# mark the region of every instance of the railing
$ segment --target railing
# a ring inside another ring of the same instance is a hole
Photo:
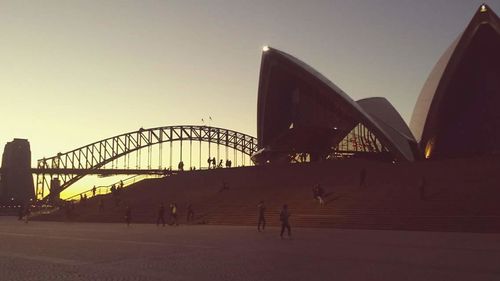
[[[162,177],[162,175],[136,175],[117,182],[113,184],[100,186],[95,186],[95,195],[94,192],[94,188],[84,191],[78,194],[72,196],[65,199],[67,201],[79,201],[85,196],[89,198],[100,195],[103,195],[111,193],[111,187],[114,186],[117,188],[125,188],[147,178],[155,178]]]

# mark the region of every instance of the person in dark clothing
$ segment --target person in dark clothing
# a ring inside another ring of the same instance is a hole
[[[19,206],[18,215],[18,220],[22,220],[23,219],[24,211],[24,204],[22,204]]]
[[[28,223],[31,213],[31,209],[29,204],[28,204],[25,209],[25,223]]]
[[[419,186],[419,190],[420,200],[426,201],[426,190],[427,182],[425,178],[423,177],[422,176],[421,181]]]
[[[99,212],[102,212],[104,209],[104,202],[102,198],[100,198],[98,204],[98,208]]]
[[[194,218],[194,212],[192,208],[192,205],[190,204],[188,204],[187,209],[187,219],[186,217],[187,222],[189,222],[193,220]]]
[[[317,197],[321,206],[324,206],[325,204],[323,197],[324,199],[324,190],[320,184],[318,184],[317,187]]]
[[[131,207],[129,206],[127,206],[125,213],[125,221],[128,227],[130,225],[131,221]]]
[[[221,189],[220,188],[219,192],[223,192],[224,190],[228,190],[229,188],[228,184],[224,181],[222,184]]]
[[[323,198],[324,192],[323,188],[318,184],[313,188],[313,195],[314,199],[319,201],[320,205],[320,206],[324,206],[324,202]]]
[[[165,220],[164,218],[165,208],[163,203],[161,203],[158,210],[158,214],[156,224],[158,227],[160,223],[160,221],[162,222],[162,226],[165,227]]]
[[[72,218],[72,203],[70,202],[66,202],[63,206],[65,213],[66,218],[69,222]]]
[[[257,205],[259,213],[258,224],[258,232],[261,232],[261,224],[262,226],[262,232],[265,228],[266,223],[265,216],[265,212],[266,208],[264,202],[265,201],[260,201],[258,205]]]
[[[96,193],[96,189],[97,191],[95,184],[92,189],[93,198],[94,196],[95,198]]]
[[[367,172],[365,168],[362,168],[361,172],[360,170],[360,180],[359,187],[361,188],[365,188],[366,186],[366,180]]]
[[[291,228],[289,222],[289,218],[291,214],[289,213],[287,204],[285,204],[282,209],[280,213],[280,219],[282,227],[281,226],[281,231],[280,235],[281,239],[283,239],[283,235],[285,230],[285,227],[288,231],[288,237],[291,237]]]

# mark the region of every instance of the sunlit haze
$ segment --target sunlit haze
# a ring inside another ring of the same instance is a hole
[[[39,158],[52,156],[114,135],[149,127],[187,124],[202,125],[201,119],[212,118],[211,125],[230,129],[256,136],[256,105],[261,54],[265,45],[285,51],[304,61],[326,76],[355,100],[375,96],[385,96],[409,123],[415,101],[427,76],[443,52],[457,37],[483,2],[500,14],[500,1],[451,0],[431,1],[390,0],[322,1],[233,1],[17,1],[0,1],[1,16],[0,21],[0,89],[1,101],[0,146],[15,138],[27,138],[31,143],[32,167]]]

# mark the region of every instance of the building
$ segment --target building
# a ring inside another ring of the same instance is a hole
[[[392,161],[413,161],[417,148],[417,144],[408,127],[394,107],[385,98],[372,98],[354,101],[337,86],[305,63],[286,53],[270,47],[265,47],[262,56],[258,94],[257,125],[258,143],[263,148],[252,157],[256,163],[281,162],[298,162],[319,161],[336,158],[359,157]]]
[[[34,190],[33,178],[31,172],[31,154],[29,141],[25,139],[15,139],[11,142],[8,142],[5,146],[2,159],[2,172],[0,180],[0,204],[7,205],[16,205],[29,203],[30,199],[35,199]]]
[[[259,144],[262,149],[252,157],[256,163],[318,161],[335,158],[358,157],[396,161],[412,161],[427,158],[437,159],[494,155],[500,153],[500,19],[487,5],[481,5],[464,31],[445,52],[432,71],[423,88],[415,106],[410,125],[411,131],[394,108],[385,98],[371,98],[355,101],[329,80],[308,65],[287,53],[268,47],[264,48],[261,65],[258,95],[257,130]]]
[[[423,156],[427,158],[437,159],[461,157],[484,156],[500,153],[500,22],[498,16],[486,5],[482,5],[475,14],[463,33],[457,38],[445,52],[435,66],[428,78],[423,88],[415,106],[410,125],[412,131],[418,143]]]

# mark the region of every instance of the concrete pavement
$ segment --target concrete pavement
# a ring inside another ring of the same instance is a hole
[[[209,226],[205,225],[157,228],[156,225],[134,224],[128,228],[123,224],[32,222],[25,224],[12,217],[0,217],[0,280],[202,280],[409,280],[500,280],[500,234],[449,233],[366,230],[324,229],[293,229],[293,240],[279,240],[279,229],[271,228],[260,234],[252,227]]]

